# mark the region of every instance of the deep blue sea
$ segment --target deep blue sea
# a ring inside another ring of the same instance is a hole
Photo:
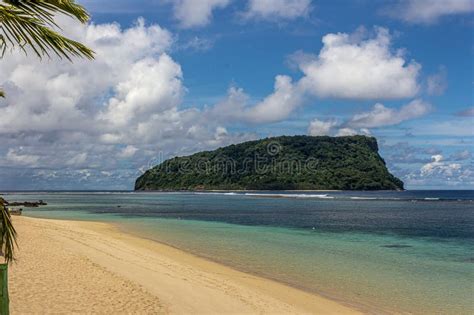
[[[423,314],[474,314],[474,191],[330,192],[205,192],[201,193],[183,192],[170,193],[100,192],[12,192],[3,194],[8,201],[45,200],[49,205],[38,208],[26,208],[25,215],[48,218],[104,221],[114,223],[127,232],[168,244],[206,258],[335,299],[373,313],[392,312]]]

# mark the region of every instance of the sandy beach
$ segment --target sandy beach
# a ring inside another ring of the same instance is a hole
[[[16,261],[10,268],[10,297],[12,314],[39,313],[91,313],[110,314],[114,313],[183,314],[310,314],[358,314],[356,310],[323,297],[307,293],[279,283],[235,270],[159,243],[122,233],[114,225],[92,222],[48,220],[25,217],[13,217],[19,236],[19,248]]]

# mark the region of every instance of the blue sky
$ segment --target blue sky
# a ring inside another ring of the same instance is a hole
[[[0,112],[6,122],[0,123],[0,189],[132,189],[135,178],[145,169],[171,156],[188,154],[250,139],[287,134],[333,135],[370,134],[378,139],[381,153],[391,171],[403,180],[409,189],[474,189],[474,171],[472,163],[474,132],[473,126],[473,0],[320,1],[314,0],[241,0],[82,1],[93,16],[90,25],[80,25],[66,18],[59,18],[65,32],[95,49],[98,58],[95,62],[76,61],[72,64],[54,59],[41,62],[13,52],[0,61],[0,85],[7,91],[8,98],[0,101]]]

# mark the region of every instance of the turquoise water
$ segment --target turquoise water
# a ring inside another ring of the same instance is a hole
[[[365,193],[327,193],[296,197],[207,194],[88,194],[39,194],[6,195],[8,200],[31,200],[44,199],[50,204],[46,207],[27,211],[27,215],[40,217],[113,222],[125,231],[165,243],[248,272],[254,273],[332,298],[374,313],[394,311],[421,314],[472,314],[474,310],[474,278],[473,213],[472,192],[455,193],[409,193],[411,194]]]

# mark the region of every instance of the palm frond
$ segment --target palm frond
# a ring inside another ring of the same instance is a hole
[[[78,4],[73,0],[4,0],[4,2],[30,13],[52,24],[56,25],[53,19],[55,13],[60,13],[74,18],[78,20],[82,23],[84,23],[88,21],[90,17],[89,14],[84,7]]]
[[[12,6],[6,6],[0,5],[0,48],[3,54],[9,45],[13,46],[17,45],[26,52],[25,46],[30,46],[33,50],[40,58],[45,55],[50,58],[49,51],[53,51],[57,55],[71,60],[71,56],[85,57],[93,60],[94,52],[83,44],[67,38],[52,30],[44,21],[37,17],[31,15],[22,10]]]
[[[57,56],[66,58],[70,61],[72,56],[83,57],[90,59],[94,59],[94,53],[91,49],[80,43],[63,36],[52,28],[57,26],[54,20],[54,13],[61,13],[73,17],[84,23],[88,20],[89,16],[86,10],[72,0],[4,0],[4,4],[0,4],[0,55],[3,56],[7,48],[18,46],[26,53],[26,47],[30,46],[38,57],[49,56],[50,51],[54,52]]]
[[[2,253],[6,262],[9,263],[14,260],[14,251],[17,246],[16,238],[17,234],[12,222],[10,214],[7,209],[5,204],[2,202],[0,202],[0,250]]]

